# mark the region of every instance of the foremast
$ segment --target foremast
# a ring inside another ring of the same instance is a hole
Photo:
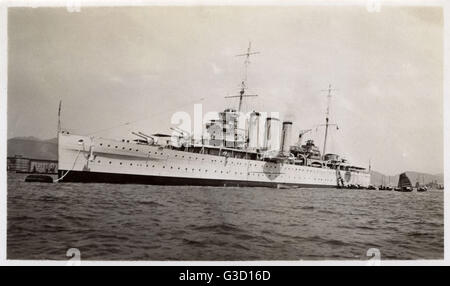
[[[256,94],[252,95],[250,94],[244,95],[245,91],[247,88],[248,68],[248,67],[250,63],[250,56],[253,55],[261,53],[257,51],[254,51],[256,52],[251,51],[251,42],[249,42],[249,45],[246,53],[236,55],[237,57],[244,56],[245,56],[244,67],[244,73],[243,78],[241,82],[241,88],[240,93],[239,95],[229,96],[224,97],[227,98],[239,98],[238,112],[240,112],[242,107],[242,102],[244,97],[253,97],[257,96]]]
[[[325,126],[324,142],[323,146],[322,159],[325,160],[326,150],[327,138],[328,134],[328,130],[329,126],[336,126],[336,129],[339,129],[338,125],[334,123],[330,124],[329,121],[330,110],[330,106],[332,94],[331,92],[337,90],[332,88],[331,84],[330,83],[328,89],[323,90],[321,91],[326,91],[328,92],[327,97],[327,102],[326,117],[325,124],[319,125],[317,126]]]

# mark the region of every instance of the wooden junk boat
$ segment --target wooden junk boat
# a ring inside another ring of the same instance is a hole
[[[401,175],[400,173],[398,185],[394,190],[394,191],[401,192],[412,192],[413,189],[412,186],[410,179],[407,177],[406,173],[402,173]]]

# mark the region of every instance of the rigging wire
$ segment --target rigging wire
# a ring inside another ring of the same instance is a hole
[[[64,178],[68,173],[74,169],[79,156],[81,152],[81,147],[78,151],[78,152],[72,166],[70,170],[67,170],[67,172],[61,176],[61,177],[54,180],[53,182],[56,183]]]
[[[94,131],[87,134],[87,136],[91,135],[96,134],[114,129],[124,126],[126,126],[131,125],[135,123],[153,118],[158,115],[165,114],[167,111],[172,110],[177,108],[181,108],[190,104],[202,101],[206,98],[199,98],[201,99],[194,100],[176,107],[170,108],[168,109],[155,114],[153,114],[150,116],[146,116],[146,117],[131,121],[123,123],[106,128]]]

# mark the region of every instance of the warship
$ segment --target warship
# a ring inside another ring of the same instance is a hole
[[[244,56],[245,75],[238,95],[228,96],[239,100],[238,109],[228,108],[218,114],[218,118],[208,121],[203,128],[201,139],[177,127],[172,128],[172,134],[148,134],[138,131],[133,133],[134,139],[112,139],[74,134],[61,128],[61,121],[58,119],[58,182],[120,183],[126,184],[180,185],[273,187],[277,188],[292,187],[315,187],[338,188],[352,186],[367,188],[370,183],[370,169],[352,165],[339,155],[326,152],[326,143],[329,127],[338,125],[329,123],[329,106],[332,88],[328,88],[328,104],[324,126],[325,134],[322,153],[312,139],[303,143],[303,136],[312,129],[299,131],[297,142],[291,143],[293,121],[282,121],[278,118],[270,117],[263,118],[262,113],[255,111],[249,112],[245,118],[245,128],[239,128],[238,121],[243,118],[241,109],[244,98],[257,95],[247,93],[247,71],[250,56],[259,52],[252,52],[251,43],[246,52],[237,56]],[[60,118],[61,106],[60,102],[58,117]]]

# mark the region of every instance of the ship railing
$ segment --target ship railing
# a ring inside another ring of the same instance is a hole
[[[255,160],[257,159],[258,152],[254,150],[240,149],[231,148],[227,147],[210,145],[204,144],[191,144],[193,145],[176,146],[176,148],[182,151],[186,152],[212,155],[225,157],[232,158],[246,159]]]
[[[299,156],[303,159],[303,165],[308,166],[308,159],[306,155],[299,153],[296,155]]]

